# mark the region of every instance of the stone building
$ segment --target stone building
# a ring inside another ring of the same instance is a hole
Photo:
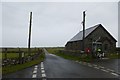
[[[92,27],[85,30],[85,44],[84,42],[85,49],[88,48],[92,51],[98,50],[96,49],[98,48],[102,48],[100,49],[104,52],[115,52],[116,48],[116,44],[117,40],[104,28],[101,24],[97,24],[99,25],[96,25]],[[82,50],[82,44],[83,40],[82,42],[83,35],[83,31],[81,31],[75,35],[71,40],[66,43],[65,48],[67,50]]]

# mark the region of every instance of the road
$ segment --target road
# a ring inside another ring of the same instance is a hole
[[[116,61],[120,62],[117,60],[105,60],[105,62],[101,60],[102,61],[95,61],[90,63],[82,62],[67,60],[53,54],[48,53],[45,49],[44,49],[46,57],[44,61],[39,64],[23,70],[10,74],[6,75],[3,75],[3,78],[47,78],[45,79],[52,78],[118,78],[119,74],[118,69],[116,66],[118,66],[117,62]]]

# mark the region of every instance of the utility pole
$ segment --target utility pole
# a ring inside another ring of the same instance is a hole
[[[30,57],[31,53],[30,45],[31,41],[31,31],[32,19],[32,12],[30,12],[30,21],[29,28],[29,32],[28,45],[28,54]]]
[[[83,23],[82,21],[83,25],[83,40],[82,49],[84,52],[85,48],[85,39],[84,41],[85,37],[85,11],[83,11]]]

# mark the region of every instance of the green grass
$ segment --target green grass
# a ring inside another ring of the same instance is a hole
[[[42,61],[44,60],[45,54],[43,52],[37,59],[29,62],[23,63],[25,64],[20,64],[8,66],[3,67],[2,70],[2,74],[6,74],[18,71],[28,67],[32,66],[36,64],[38,64]]]
[[[19,51],[19,48],[7,48],[7,52],[14,52],[12,53],[17,52]],[[28,48],[20,48],[20,51],[28,52]],[[38,51],[38,48],[31,48],[31,51],[34,52]],[[0,47],[0,49],[1,49],[1,48]],[[39,47],[39,49],[40,49],[40,48]],[[4,52],[4,49],[3,50]]]
[[[51,48],[47,48],[45,49],[49,50],[50,53],[55,53],[55,51],[62,50],[64,50],[64,48],[60,48],[62,47],[58,48],[60,47],[55,47]]]
[[[7,58],[12,59],[12,58],[18,58],[19,57],[19,53],[7,53]],[[0,56],[1,58],[0,59],[2,58],[3,59],[5,58],[5,53],[0,53]],[[25,57],[27,57],[28,56],[28,53],[25,53]],[[31,53],[31,55],[34,55],[35,53]],[[1,57],[2,56],[2,57]]]
[[[107,54],[106,57],[112,59],[120,59],[120,52],[119,54],[115,53],[109,53],[111,54]]]
[[[18,58],[19,56],[19,54],[17,53],[7,53],[7,58]],[[5,54],[3,52],[2,54],[2,59],[6,58],[5,57]]]
[[[0,53],[0,59],[2,59],[2,53]]]
[[[62,52],[60,52],[58,48],[56,49],[54,48],[53,50],[52,48],[50,49],[51,48],[47,49],[48,52],[62,57],[66,59],[78,61],[83,61],[90,62],[92,60],[92,56],[90,55],[83,54],[82,56],[75,56],[68,54],[66,54]]]
[[[65,54],[63,54],[65,53],[58,51],[62,49],[56,48],[47,48],[48,52],[62,57],[66,59],[73,60],[77,61],[75,60],[79,61],[84,61],[89,62],[93,60],[95,59],[91,57],[93,56],[92,55],[88,55],[84,54],[81,56],[76,56]],[[120,59],[120,54],[112,53],[107,53],[106,56],[106,58],[113,59]],[[76,53],[77,53],[77,52],[76,51]]]

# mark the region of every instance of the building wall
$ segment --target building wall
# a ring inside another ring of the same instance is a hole
[[[68,50],[81,50],[82,46],[82,41],[76,41],[72,42],[69,42],[65,45],[65,49]]]
[[[105,31],[102,27],[98,27],[96,30],[87,37],[86,36],[85,43],[85,47],[88,47],[86,46],[90,47],[89,46],[92,47],[92,44],[91,46],[89,45],[93,43],[92,42],[96,41],[98,38],[99,40],[97,41],[103,43],[102,44],[102,50],[106,52],[114,52],[116,49],[116,41]],[[100,36],[100,39],[99,38]]]
[[[95,31],[93,31],[90,35],[85,38],[85,48],[91,48],[92,51],[92,42],[96,41],[99,37],[101,38],[97,41],[102,43],[102,50],[106,52],[115,52],[116,48],[116,41],[105,31],[102,27],[98,27]],[[82,41],[76,41],[72,42],[68,42],[65,47],[66,50],[82,50]]]

